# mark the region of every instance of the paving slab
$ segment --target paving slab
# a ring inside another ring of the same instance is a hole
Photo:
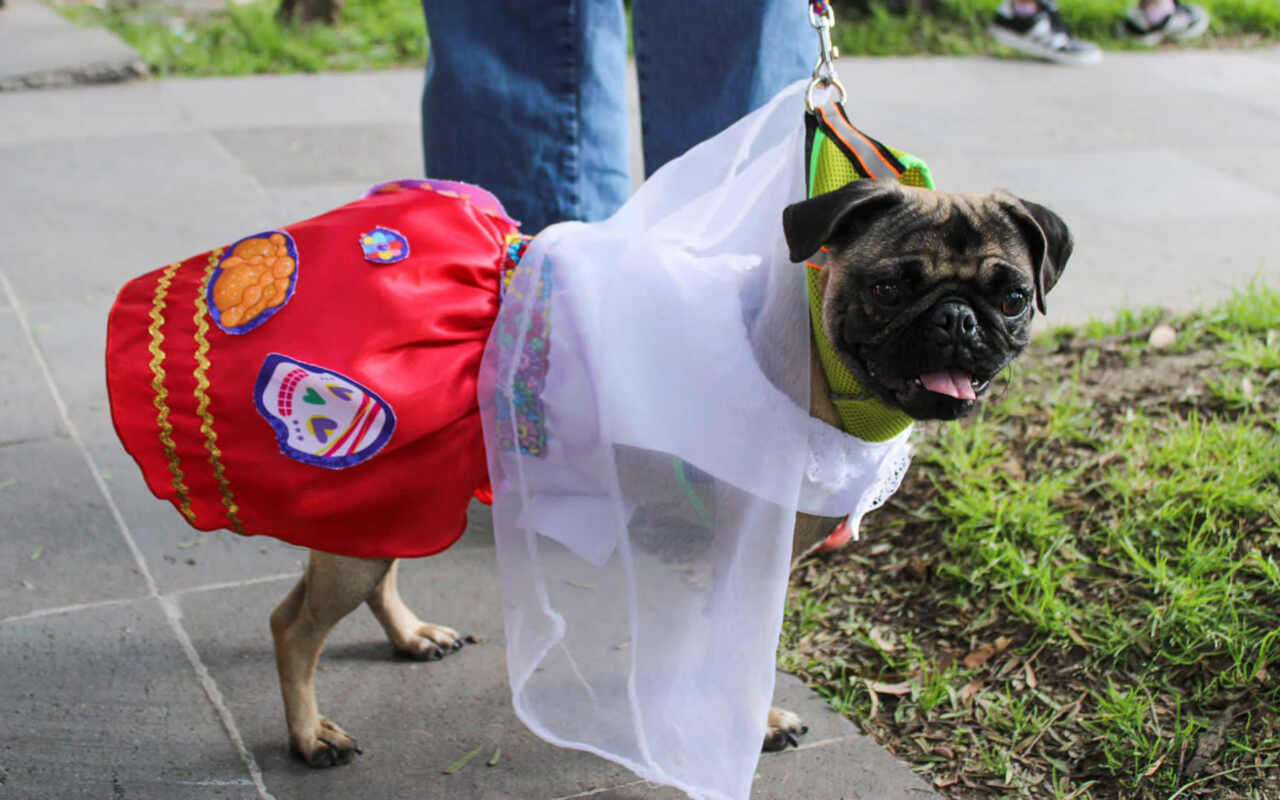
[[[69,439],[53,438],[0,447],[0,519],[0,620],[49,608],[141,597],[146,594],[146,586],[76,445]]]
[[[420,116],[418,105],[393,94],[395,84],[360,74],[321,74],[317,75],[264,75],[247,82],[244,78],[196,78],[167,80],[156,84],[173,102],[167,105],[181,109],[195,124],[209,130],[304,127],[360,123],[409,125],[416,129]],[[417,75],[418,94],[421,92],[422,75],[421,71]]]
[[[368,186],[383,180],[422,175],[422,147],[418,127],[410,124],[360,124],[322,127],[287,126],[238,130],[220,130],[213,133],[219,141],[261,184],[272,187],[293,187],[319,183],[351,182],[366,181]]]
[[[8,0],[0,19],[0,91],[65,86],[77,83],[122,80],[147,74],[147,70],[139,55],[116,36],[102,29],[84,28],[74,25],[37,0]]]
[[[214,800],[246,800],[259,797],[245,767],[220,724],[157,603],[149,599],[126,604],[0,624],[0,774],[0,795],[8,800]]]
[[[0,128],[0,145],[62,141],[69,142],[92,138],[171,133],[194,130],[194,126],[185,110],[168,99],[163,81],[149,81],[129,84],[68,88],[53,92],[0,92],[0,118],[6,121]],[[4,18],[0,13],[0,27]]]
[[[1275,215],[1243,213],[1232,218],[1211,216],[1202,218],[1130,220],[1118,227],[1115,220],[1083,212],[1070,218],[1077,240],[1077,250],[1063,280],[1048,297],[1048,323],[1108,318],[1119,308],[1160,307],[1177,310],[1201,308],[1225,298],[1257,278],[1280,285],[1280,263],[1273,254],[1280,253],[1280,229],[1274,223]],[[1125,252],[1127,261],[1118,268],[1115,253]],[[1146,276],[1146,280],[1135,280],[1133,276]]]
[[[32,353],[26,345],[25,335],[15,310],[0,306],[0,341],[10,346],[0,347],[0,417],[0,447],[18,443],[66,435],[66,431],[52,403],[46,381]],[[0,478],[0,485],[5,485],[6,478]]]
[[[475,634],[482,639],[439,662],[424,664],[396,659],[372,616],[360,610],[339,624],[322,659],[318,682],[322,711],[357,737],[366,753],[340,770],[310,770],[289,757],[266,618],[291,585],[285,582],[181,594],[184,621],[203,660],[218,683],[271,792],[280,798],[405,797],[440,798],[559,798],[586,794],[653,800],[683,796],[678,792],[637,781],[631,773],[593,755],[554,748],[529,733],[511,711],[493,552],[486,547],[460,546],[434,558],[402,563],[399,584],[406,601],[425,619]],[[793,677],[780,674],[777,702],[800,713],[810,725],[804,750],[762,756],[757,774],[758,800],[804,797],[880,800],[905,785],[929,791],[905,766],[888,756]],[[453,775],[443,775],[441,770],[478,746],[482,753]],[[824,765],[826,781],[818,785],[804,777],[811,765]],[[812,793],[814,786],[841,787],[834,794]],[[859,760],[857,769],[836,765],[846,757]],[[498,747],[502,751],[495,767],[484,765]]]
[[[0,147],[0,173],[5,174],[5,191],[0,192],[0,247],[5,254],[5,271],[23,302],[30,306],[115,293],[127,279],[267,227],[292,220],[275,220],[259,183],[207,133],[97,138],[71,142],[26,143]]]
[[[404,597],[423,619],[451,626],[484,639],[438,662],[422,663],[395,659],[379,626],[363,608],[344,620],[332,635],[317,676],[321,711],[359,739],[365,754],[343,769],[313,770],[290,758],[267,622],[268,615],[290,587],[287,583],[187,594],[179,600],[195,646],[222,690],[250,749],[261,766],[268,789],[279,798],[380,797],[467,798],[495,790],[523,798],[551,798],[635,780],[633,775],[590,754],[560,750],[532,736],[514,716],[507,686],[493,552],[486,549],[453,549],[438,557],[404,563],[399,582]],[[468,768],[448,777],[441,770],[479,745],[485,751]],[[483,764],[497,747],[503,748],[499,763],[490,769]]]

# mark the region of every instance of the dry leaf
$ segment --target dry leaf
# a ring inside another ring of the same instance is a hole
[[[961,692],[961,699],[963,703],[969,703],[980,690],[983,686],[983,681],[977,679],[973,679],[967,683]]]
[[[944,789],[954,785],[960,782],[960,778],[956,776],[946,777],[939,776],[934,778],[933,785],[939,789]]]
[[[1071,624],[1064,623],[1063,626],[1072,640],[1081,647],[1086,650],[1091,650],[1091,648],[1074,628]]]
[[[932,747],[929,752],[943,757],[949,760],[955,760],[955,752],[949,746],[942,745]]]
[[[1148,345],[1153,348],[1158,349],[1164,349],[1170,346],[1176,341],[1177,335],[1176,331],[1172,326],[1165,324],[1154,326],[1148,338]]]
[[[999,636],[994,642],[996,654],[1002,653],[1012,644],[1012,638],[1005,636]]]
[[[885,683],[877,681],[867,681],[867,685],[870,690],[875,693],[886,694],[900,696],[910,694],[911,688],[909,682],[889,683]]]
[[[873,626],[869,632],[869,637],[873,643],[886,652],[893,652],[899,648],[895,642],[878,628]]]
[[[1038,682],[1035,674],[1029,662],[1024,664],[1024,673],[1027,686],[1032,689],[1037,688]]]
[[[989,644],[985,644],[966,655],[963,661],[963,665],[969,669],[974,669],[983,665],[996,653],[996,649]]]

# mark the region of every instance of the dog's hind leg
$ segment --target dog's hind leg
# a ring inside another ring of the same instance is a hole
[[[422,622],[402,600],[397,587],[398,561],[393,563],[366,599],[369,607],[383,628],[397,653],[419,660],[434,661],[463,646],[464,638],[456,631],[447,627]]]
[[[302,578],[271,615],[271,627],[291,746],[295,753],[314,768],[348,763],[360,751],[354,739],[319,713],[315,690],[315,673],[318,660],[328,635],[336,623],[366,600],[393,565],[392,559],[365,559],[339,556],[312,551],[309,563]]]

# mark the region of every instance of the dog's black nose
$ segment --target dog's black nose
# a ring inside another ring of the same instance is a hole
[[[932,320],[934,324],[945,332],[953,341],[965,341],[974,339],[977,333],[978,323],[975,313],[969,305],[959,300],[945,300],[937,305],[932,312]]]

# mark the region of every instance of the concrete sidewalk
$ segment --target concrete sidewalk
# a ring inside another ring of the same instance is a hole
[[[122,281],[172,260],[331,208],[379,180],[421,174],[417,118],[420,72],[375,74],[162,81],[0,95],[0,535],[0,796],[19,798],[519,798],[675,798],[591,755],[554,749],[529,735],[511,714],[505,679],[491,535],[482,509],[460,545],[442,556],[408,564],[400,585],[422,616],[478,634],[486,641],[435,664],[395,662],[371,616],[358,612],[339,627],[321,664],[323,709],[359,738],[367,754],[342,770],[312,771],[288,759],[266,617],[299,573],[305,553],[270,540],[194,534],[170,508],[152,499],[110,429],[101,372],[105,312]],[[1129,305],[1163,304],[1180,308],[1215,301],[1258,274],[1280,276],[1280,51],[1109,54],[1101,67],[1077,70],[989,59],[846,59],[841,66],[856,119],[871,133],[930,160],[942,188],[979,191],[1000,185],[1058,210],[1077,232],[1077,254],[1049,303],[1052,320],[1078,320]],[[932,794],[910,771],[833,714],[792,678],[781,680],[779,703],[803,711],[813,728],[801,750],[761,758],[755,798],[920,798]],[[478,759],[453,776],[440,770],[477,746],[503,754],[494,768]]]
[[[73,25],[48,6],[36,0],[6,0],[0,14],[0,91],[67,86],[88,83],[112,82],[147,75],[146,65],[133,49],[109,31]]]

